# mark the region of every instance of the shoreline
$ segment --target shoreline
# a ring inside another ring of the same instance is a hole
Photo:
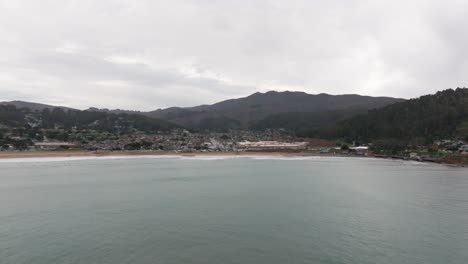
[[[236,152],[187,152],[165,151],[87,151],[79,150],[73,151],[10,151],[0,152],[0,159],[29,158],[34,158],[67,157],[97,157],[120,156],[183,156],[187,157],[192,156],[253,156],[251,155],[260,156],[289,156],[293,157],[304,156],[340,156],[347,157],[344,155],[327,155],[299,152],[289,152],[285,151],[271,152],[250,151]]]
[[[266,151],[218,152],[187,152],[165,151],[96,151],[74,150],[65,150],[63,151],[10,151],[0,152],[0,160],[5,159],[39,158],[52,158],[81,157],[114,157],[137,156],[172,156],[191,157],[240,156],[256,156],[291,157],[332,157],[355,158],[369,158],[395,160],[411,161],[424,163],[435,164],[457,167],[468,167],[468,165],[464,163],[455,163],[440,161],[422,161],[394,158],[395,157],[372,156],[353,155],[333,154],[310,153],[304,152],[278,151]]]

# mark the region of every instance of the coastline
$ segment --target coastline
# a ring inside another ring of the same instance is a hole
[[[196,156],[250,156],[254,155],[259,156],[324,156],[311,153],[295,152],[229,152],[187,152],[165,151],[88,151],[78,150],[74,151],[10,151],[0,152],[0,159],[27,158],[34,158],[67,157],[96,157],[119,156]]]
[[[394,160],[409,160],[401,158],[378,156],[346,155],[342,154],[326,154],[302,152],[280,151],[266,151],[218,152],[187,152],[165,151],[96,151],[74,150],[63,150],[59,151],[10,151],[0,152],[0,160],[5,159],[41,158],[91,157],[114,157],[137,156],[170,156],[193,157],[237,156],[244,157],[253,156],[300,157],[331,157],[354,158],[370,158]],[[436,161],[421,161],[411,160],[416,162],[438,164],[456,167],[468,167],[468,164],[451,161],[446,161],[442,160]]]

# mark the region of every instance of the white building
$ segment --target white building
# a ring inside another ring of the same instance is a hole
[[[253,142],[246,141],[242,142],[239,142],[238,145],[239,149],[252,150],[273,150],[290,149],[297,150],[301,149],[305,149],[307,145],[307,142],[295,142],[289,143],[289,142],[267,141],[263,141]]]
[[[355,151],[357,153],[355,154],[361,155],[365,155],[367,154],[369,150],[367,146],[359,146],[357,147],[350,147],[350,149]]]
[[[36,148],[38,148],[42,150],[50,150],[64,148],[68,148],[75,147],[76,145],[72,143],[66,142],[38,142],[34,144]]]

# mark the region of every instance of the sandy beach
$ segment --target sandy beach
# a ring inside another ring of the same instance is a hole
[[[380,157],[355,155],[331,154],[323,154],[306,152],[270,151],[272,152],[265,151],[261,152],[257,151],[229,152],[187,152],[165,151],[96,151],[74,150],[65,150],[61,151],[8,151],[0,152],[0,159],[31,158],[49,158],[54,157],[58,158],[62,157],[112,157],[135,156],[182,156],[186,157],[205,156],[268,156],[295,157],[317,156],[326,157],[338,157],[371,158],[395,159],[396,158],[379,156]],[[436,163],[459,167],[467,167],[468,165],[465,161],[455,160],[449,160],[438,160],[430,163]],[[421,162],[427,163],[427,161],[418,161]]]
[[[274,156],[305,156],[316,155],[316,154],[297,152],[192,152],[158,151],[91,151],[77,150],[75,151],[10,151],[0,152],[0,159],[22,158],[55,157],[87,157],[118,156],[127,156],[168,155],[193,156],[224,156],[242,155],[249,156],[253,155]]]

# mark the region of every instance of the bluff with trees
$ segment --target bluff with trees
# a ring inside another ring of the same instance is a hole
[[[356,141],[367,142],[388,139],[419,144],[430,144],[434,139],[455,138],[464,140],[468,140],[468,88],[458,88],[456,89],[449,89],[417,98],[393,104],[382,108],[370,110],[367,113],[355,116],[339,122],[325,126],[316,131],[317,134],[326,138],[344,138],[350,141]]]

